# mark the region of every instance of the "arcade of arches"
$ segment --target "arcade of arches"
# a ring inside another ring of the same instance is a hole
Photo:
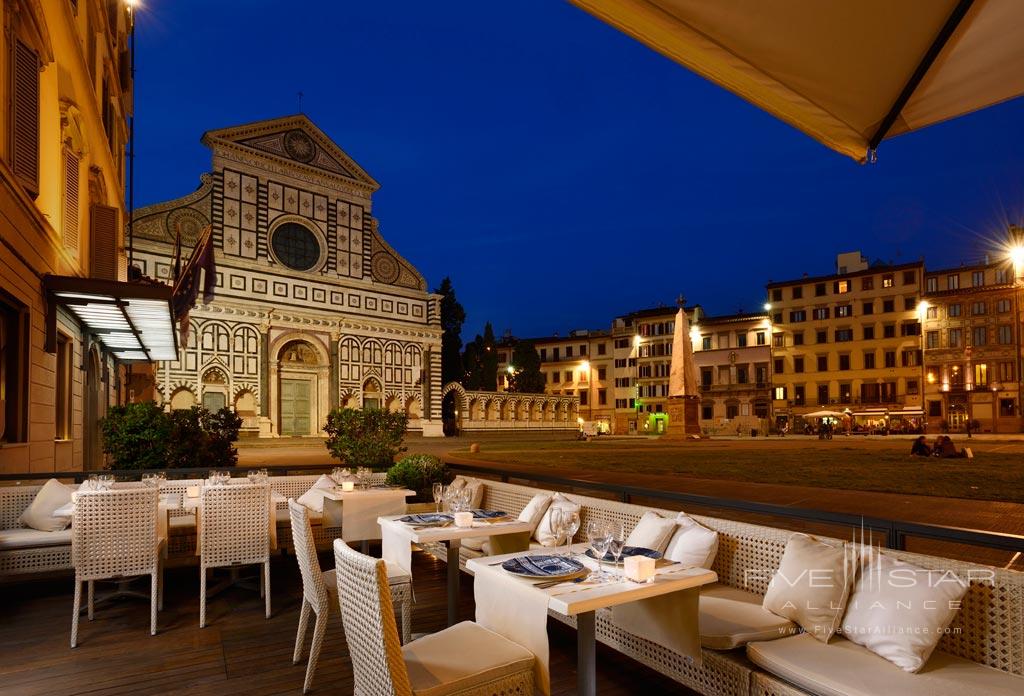
[[[504,392],[467,391],[458,382],[450,382],[443,388],[442,393],[446,423],[446,431],[451,431],[451,425],[458,431],[509,430],[578,430],[579,396],[557,396],[541,394],[523,394]]]

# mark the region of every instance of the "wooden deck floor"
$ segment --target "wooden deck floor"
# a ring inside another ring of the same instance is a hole
[[[209,602],[207,628],[198,628],[198,571],[194,568],[168,569],[166,576],[165,610],[159,614],[159,635],[149,636],[148,601],[124,598],[98,607],[94,621],[81,620],[78,648],[69,648],[73,582],[69,578],[1,585],[3,610],[0,616],[0,694],[59,696],[65,694],[217,694],[300,694],[306,664],[291,665],[301,588],[297,565],[292,557],[275,560],[272,569],[273,617],[265,620],[258,594],[239,588],[229,589]],[[693,694],[676,683],[615,652],[598,645],[598,682],[601,695],[652,694]],[[445,623],[444,564],[420,553],[413,554],[417,602],[413,615],[413,632],[441,630]],[[340,618],[332,617],[313,688],[316,693],[352,693],[352,678]],[[575,631],[550,619],[552,693],[569,695],[575,692]],[[463,574],[461,611],[464,618],[473,617],[472,579]],[[328,555],[321,562],[331,565]]]

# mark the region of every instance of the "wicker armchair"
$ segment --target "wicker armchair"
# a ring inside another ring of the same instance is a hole
[[[493,696],[532,696],[534,692],[534,655],[521,646],[468,620],[401,646],[398,639],[384,561],[364,555],[350,548],[344,541],[337,539],[334,543],[337,583],[344,628],[354,675],[355,692],[361,696],[411,696],[418,693]]]
[[[262,565],[260,589],[265,601],[265,616],[269,619],[271,615],[270,574],[270,485],[241,484],[226,486],[207,486],[202,489],[200,511],[197,516],[200,553],[200,627],[206,626],[207,571],[211,568],[226,567],[235,568],[246,565]]]
[[[77,496],[72,527],[72,561],[75,573],[75,587],[72,626],[70,643],[72,648],[77,646],[82,583],[88,585],[87,608],[89,621],[94,618],[94,581],[151,575],[150,620],[151,636],[156,634],[158,608],[162,608],[162,541],[158,534],[158,491],[154,488],[135,488],[83,493]]]
[[[334,570],[321,572],[307,508],[292,499],[288,500],[294,549],[303,582],[303,597],[292,663],[300,662],[310,611],[314,612],[316,617],[303,691],[307,692],[311,687],[332,604],[337,605],[337,584]],[[400,608],[402,620],[403,643],[410,642],[411,618],[411,577],[399,569],[388,567],[388,580],[392,602]]]

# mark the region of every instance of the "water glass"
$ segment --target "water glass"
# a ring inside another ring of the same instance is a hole
[[[153,473],[146,473],[141,476],[141,481],[144,486],[148,488],[154,488],[159,487],[159,482],[158,475]]]
[[[554,534],[556,547],[560,547],[562,539],[565,533],[564,508],[551,506],[550,510],[550,519],[549,523],[551,532]]]
[[[110,474],[100,474],[96,476],[96,490],[103,491],[107,491],[113,488],[114,480],[114,476]]]
[[[433,498],[435,503],[436,512],[440,514],[441,508],[441,503],[443,499],[445,488],[443,484],[439,482],[435,482],[432,487]]]
[[[345,480],[349,480],[351,477],[351,473],[348,468],[334,467],[330,476],[339,487]]]
[[[625,547],[625,536],[623,526],[621,522],[610,522],[612,532],[608,547],[608,551],[612,556],[616,565],[618,565]]]

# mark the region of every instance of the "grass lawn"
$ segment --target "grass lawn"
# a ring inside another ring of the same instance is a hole
[[[672,444],[652,439],[598,439],[591,442],[532,440],[526,435],[521,439],[483,443],[480,453],[470,454],[466,448],[451,452],[461,458],[500,463],[513,470],[518,466],[549,469],[571,475],[590,470],[676,475],[684,477],[952,497],[1024,503],[1024,442],[971,441],[974,459],[944,459],[909,457],[910,440],[887,441],[839,438],[831,441],[797,439],[715,440]]]

